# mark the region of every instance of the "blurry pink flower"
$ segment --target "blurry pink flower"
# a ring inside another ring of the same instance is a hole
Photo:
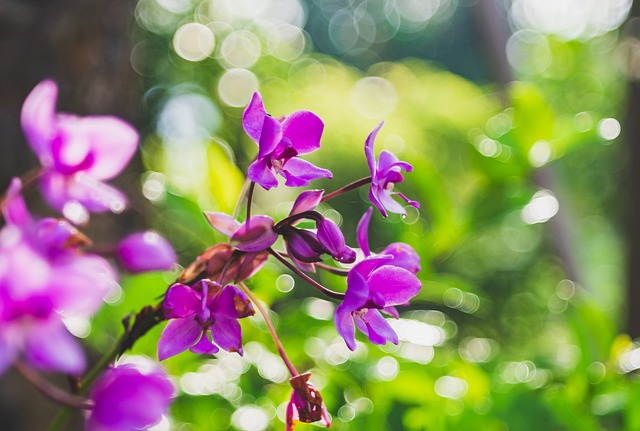
[[[45,198],[55,209],[62,210],[67,203],[77,202],[91,212],[123,211],[127,200],[121,192],[103,182],[112,178],[119,174],[130,160],[137,149],[138,135],[133,127],[119,118],[108,116],[94,116],[80,117],[55,111],[58,89],[56,83],[50,80],[45,80],[38,84],[27,97],[22,107],[21,118],[22,127],[29,144],[38,156],[45,172],[41,180],[41,186]]]
[[[174,395],[174,387],[166,372],[160,365],[149,360],[147,364],[122,364],[108,369],[97,379],[88,396],[95,405],[88,415],[85,431],[132,431],[146,429],[160,422],[166,413]]]
[[[149,271],[154,271],[167,270],[171,269],[178,259],[170,243],[164,238],[157,233],[152,231],[133,233],[120,242],[117,248],[117,256],[123,268],[131,273],[139,273]]]
[[[66,222],[50,218],[37,221],[32,219],[20,194],[20,181],[15,179],[7,193],[3,213],[7,225],[0,230],[0,334],[0,374],[21,354],[31,365],[41,369],[58,371],[78,375],[85,369],[84,353],[62,323],[60,312],[67,316],[87,316],[95,312],[114,285],[115,274],[108,262],[99,256],[80,253],[78,245],[87,239]]]

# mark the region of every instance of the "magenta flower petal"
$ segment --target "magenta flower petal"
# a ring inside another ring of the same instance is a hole
[[[301,193],[296,199],[289,214],[290,216],[304,212],[313,210],[319,205],[321,201],[323,196],[324,190],[321,189],[317,190],[307,190]]]
[[[47,321],[39,321],[31,330],[29,334],[26,338],[25,355],[30,364],[40,369],[52,371],[58,371],[75,376],[80,376],[85,369],[86,364],[84,354],[76,340],[66,329],[62,323],[55,316]]]
[[[96,312],[103,303],[103,299],[111,292],[117,279],[117,275],[111,266],[104,258],[94,255],[69,255],[59,257],[51,269],[49,282],[48,293],[54,301],[54,307],[58,310],[63,310],[71,314],[90,315]]]
[[[221,314],[234,319],[244,318],[255,314],[253,307],[246,294],[234,285],[226,285],[220,292],[211,302],[210,307],[211,312],[216,314],[217,316]]]
[[[420,262],[420,257],[411,246],[405,243],[397,242],[388,245],[383,251],[382,254],[386,255],[390,255],[394,257],[392,264],[405,269],[416,275],[421,269]]]
[[[131,431],[145,429],[160,422],[162,415],[166,413],[174,395],[174,387],[167,374],[159,365],[149,362],[148,366],[141,367],[133,364],[124,364],[105,370],[96,381],[89,394],[89,398],[93,401],[94,407],[89,413],[86,425],[86,431]]]
[[[334,322],[338,333],[345,341],[348,348],[353,351],[356,349],[355,331],[352,313],[343,303],[337,306],[334,317]]]
[[[219,352],[219,348],[211,342],[208,336],[208,331],[203,331],[200,340],[194,345],[188,349],[193,353],[198,354],[202,354],[213,355]]]
[[[403,170],[410,173],[413,169],[412,165],[406,162],[401,161],[392,153],[386,150],[384,150],[380,153],[378,161],[377,170],[382,176],[386,176],[394,174],[398,174],[398,177],[394,178],[394,182],[401,182],[403,178],[399,171]]]
[[[266,157],[275,150],[277,145],[282,140],[283,130],[282,124],[277,120],[267,115],[264,119],[263,126],[259,141],[259,147],[258,158],[260,159]]]
[[[310,423],[319,421],[323,426],[330,427],[330,418],[327,410],[320,393],[313,384],[309,382],[311,376],[310,372],[292,377],[289,381],[293,389],[292,395],[286,409],[286,431],[292,431],[298,422]]]
[[[375,180],[376,166],[376,161],[374,149],[374,145],[376,137],[384,122],[380,122],[368,136],[365,142],[365,154],[370,171],[373,179]]]
[[[223,349],[230,352],[237,352],[243,356],[241,329],[240,325],[237,319],[226,316],[222,314],[218,314],[214,323],[211,329],[212,336],[215,343]]]
[[[246,252],[256,252],[264,250],[274,244],[279,235],[273,230],[274,222],[270,217],[259,215],[251,217],[245,221],[231,237],[231,245],[237,249]]]
[[[378,310],[374,309],[369,309],[364,315],[356,317],[355,321],[358,326],[368,337],[373,344],[382,345],[389,341],[395,344],[398,344],[398,339],[397,335],[386,320],[382,316]]]
[[[407,270],[390,264],[381,267],[372,272],[368,280],[369,290],[379,294],[385,299],[385,306],[404,305],[420,291],[421,287],[421,282],[414,274]]]
[[[247,177],[252,181],[258,184],[267,190],[278,186],[278,181],[276,176],[270,167],[266,163],[265,159],[258,159],[251,164],[248,169],[247,173]]]
[[[203,212],[203,213],[207,220],[214,229],[225,235],[230,237],[237,231],[240,226],[240,224],[236,219],[229,215],[224,213],[218,212]]]
[[[6,199],[2,208],[2,213],[6,223],[22,227],[24,227],[32,223],[32,219],[21,194],[20,193],[22,184],[19,178],[13,178],[6,193]]]
[[[163,302],[164,314],[167,319],[180,318],[184,318],[188,316],[193,315],[200,309],[201,303],[201,299],[191,287],[177,283],[171,286],[167,291]]]
[[[56,131],[55,120],[56,116],[55,109],[58,91],[57,85],[52,80],[46,80],[39,83],[26,98],[21,110],[21,124],[26,137],[29,144],[45,166],[52,163],[50,142],[55,137]]]
[[[199,339],[202,332],[202,328],[198,322],[194,319],[189,318],[171,320],[164,329],[158,342],[158,360],[163,360],[180,353],[186,350],[195,344]]]
[[[256,92],[255,91],[249,104],[244,110],[242,123],[244,131],[256,142],[260,141],[264,120],[267,115],[266,114],[260,93]]]
[[[58,210],[62,210],[67,202],[75,201],[81,204],[88,210],[94,212],[100,212],[111,211],[120,212],[126,207],[127,201],[125,196],[118,190],[81,172],[71,176],[63,175],[52,170],[41,179],[41,185],[43,194],[48,203],[54,208]]]
[[[296,187],[304,186],[308,185],[310,181],[321,178],[332,178],[332,174],[329,170],[317,167],[308,161],[296,158],[290,158],[283,167],[282,173],[286,180],[285,184],[289,186]]]
[[[357,241],[359,246],[363,252],[366,258],[371,254],[370,251],[368,241],[368,229],[373,210],[370,206],[358,223],[357,228]]]
[[[285,118],[282,124],[283,131],[282,133],[284,138],[289,140],[296,151],[298,155],[304,155],[314,151],[320,148],[320,142],[324,127],[324,124],[320,118],[312,112],[306,111],[296,111]]]
[[[322,260],[321,255],[325,250],[323,246],[319,241],[316,234],[308,230],[289,227],[283,234],[286,249],[289,256],[299,261],[307,263],[319,262]]]
[[[177,260],[176,254],[171,245],[167,240],[155,232],[151,231],[147,231],[130,235],[120,242],[117,248],[117,256],[124,269],[132,273],[139,273],[149,271],[169,270],[173,267]]]

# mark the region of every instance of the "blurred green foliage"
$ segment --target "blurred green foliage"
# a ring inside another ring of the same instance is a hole
[[[351,354],[333,328],[333,304],[297,278],[293,290],[287,293],[285,270],[273,262],[247,283],[269,308],[283,343],[298,369],[313,372],[312,382],[322,391],[336,430],[640,430],[640,387],[631,371],[639,366],[631,340],[620,331],[624,300],[624,256],[617,201],[624,151],[616,139],[624,95],[623,77],[610,58],[619,38],[615,31],[578,41],[536,34],[514,65],[519,80],[504,88],[473,83],[425,59],[411,58],[376,62],[364,71],[326,54],[313,51],[307,34],[305,48],[283,58],[266,49],[269,41],[260,22],[214,14],[216,1],[200,3],[140,0],[138,6],[140,70],[148,88],[143,107],[149,118],[144,150],[147,196],[159,208],[152,223],[174,243],[186,265],[208,246],[225,239],[208,227],[201,210],[233,211],[243,183],[243,175],[257,150],[241,128],[241,112],[257,82],[269,113],[278,116],[303,108],[317,113],[326,123],[321,149],[308,159],[334,172],[334,179],[312,185],[330,191],[368,174],[363,149],[365,137],[381,119],[385,121],[376,143],[377,152],[386,147],[415,166],[399,189],[423,206],[406,217],[374,218],[369,232],[374,251],[396,240],[410,243],[421,255],[423,291],[403,312],[396,326],[401,342],[379,348],[364,342]],[[260,316],[243,321],[245,357],[225,353],[210,359],[185,353],[165,361],[181,390],[170,416],[175,430],[283,430],[284,409],[291,393],[286,374]],[[160,296],[171,277],[156,274],[123,279],[123,298],[103,314],[135,312],[152,295]],[[368,206],[365,193],[353,192],[321,207],[321,211],[340,221],[349,244],[355,245],[355,225]],[[194,22],[207,26],[216,41],[212,52],[197,61],[187,61],[174,34],[179,27]],[[225,56],[223,39],[239,30],[253,32],[264,54],[241,67]],[[256,190],[254,211],[285,217],[299,190],[280,188],[272,191]],[[106,335],[95,333],[91,341],[104,350],[119,330],[100,315],[95,325],[112,325]],[[136,345],[133,352],[154,356],[159,327]],[[322,282],[338,291],[345,288],[342,278],[319,273]],[[401,27],[394,43],[413,43]],[[224,76],[244,69],[235,85]],[[543,52],[546,66],[538,65]]]

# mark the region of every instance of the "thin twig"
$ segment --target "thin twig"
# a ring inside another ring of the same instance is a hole
[[[349,191],[356,189],[364,185],[371,183],[373,177],[369,176],[353,182],[324,196],[321,200],[321,202],[325,202],[338,196]]]
[[[343,300],[345,295],[342,293],[336,292],[327,288],[310,277],[299,269],[294,265],[288,261],[282,256],[277,252],[271,248],[266,250],[271,254],[290,270],[302,278],[311,285],[325,295],[331,298],[339,300]]]
[[[280,355],[292,376],[296,376],[299,374],[292,363],[289,359],[271,321],[270,320],[267,312],[259,301],[255,296],[252,291],[248,288],[244,282],[238,282],[239,285],[254,304],[262,316],[268,328],[268,329]]]
[[[53,385],[44,379],[36,372],[20,361],[16,361],[14,364],[14,368],[28,381],[38,389],[43,395],[57,403],[61,404],[68,407],[79,409],[89,410],[94,407],[84,399],[69,393]]]

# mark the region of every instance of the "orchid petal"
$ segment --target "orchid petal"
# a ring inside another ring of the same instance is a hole
[[[391,171],[403,170],[410,173],[413,169],[412,165],[407,162],[401,161],[392,153],[384,149],[379,156],[377,168],[377,172],[379,176],[384,177],[392,173]]]
[[[258,159],[249,166],[247,173],[247,177],[252,181],[258,184],[267,190],[278,186],[278,181],[275,175],[270,167],[266,163],[265,159]]]
[[[49,371],[58,371],[70,374],[74,376],[79,376],[84,371],[86,364],[84,354],[76,340],[66,329],[60,320],[53,318],[47,322],[39,323],[33,327],[26,338],[25,349],[25,355],[29,363],[38,368]]]
[[[281,123],[277,120],[270,116],[266,116],[264,119],[262,131],[260,136],[258,158],[262,158],[267,156],[273,152],[282,139],[283,132]]]
[[[314,210],[321,202],[324,191],[325,190],[320,189],[316,190],[307,190],[301,193],[296,199],[289,214],[290,216],[304,212]]]
[[[121,192],[116,189],[81,172],[71,176],[63,175],[56,172],[50,172],[42,178],[41,183],[43,194],[48,203],[54,208],[62,211],[66,203],[74,201],[80,204],[90,211],[95,212],[103,212],[108,211],[121,212],[126,206],[127,202],[126,198]]]
[[[368,136],[365,142],[365,153],[371,175],[374,182],[376,178],[376,162],[374,150],[374,144],[378,133],[384,122],[380,122],[373,130]]]
[[[214,342],[223,349],[230,352],[238,352],[241,356],[243,355],[241,333],[241,328],[239,323],[236,319],[217,313],[215,322],[211,329]]]
[[[267,115],[264,108],[262,98],[259,92],[255,92],[250,102],[243,113],[242,119],[243,130],[256,142],[260,142],[261,134],[263,127],[263,123]]]
[[[332,221],[323,217],[317,224],[318,229],[317,233],[317,237],[320,242],[333,257],[340,257],[343,253],[346,246],[344,237],[338,226]]]
[[[98,180],[106,180],[115,177],[126,167],[138,148],[139,136],[136,130],[128,123],[118,118],[111,116],[90,116],[86,117],[74,118],[72,123],[65,127],[66,121],[61,119],[60,126],[71,134],[71,140],[81,140],[86,142],[87,150],[92,157],[92,162],[85,171],[89,175]]]
[[[20,178],[13,178],[7,191],[5,201],[1,211],[7,224],[12,224],[21,227],[26,227],[32,223],[32,219],[21,193],[22,185]]]
[[[211,312],[217,315],[224,315],[230,318],[238,319],[247,317],[256,314],[246,294],[234,285],[227,285],[222,290],[212,301],[210,305]]]
[[[167,291],[163,303],[164,312],[167,319],[178,318],[185,318],[194,314],[201,309],[201,299],[197,293],[191,287],[177,283],[173,284]]]
[[[374,309],[369,309],[361,318],[366,325],[368,330],[367,333],[369,340],[374,344],[380,345],[385,344],[388,340],[395,344],[398,344],[398,336],[388,323],[382,316],[378,310]]]
[[[188,317],[189,318],[171,320],[164,329],[158,342],[158,360],[163,360],[180,353],[186,350],[195,344],[199,339],[202,332],[202,328],[196,320]]]
[[[388,255],[392,255],[394,258],[391,264],[395,266],[403,268],[415,274],[419,272],[421,268],[420,263],[420,257],[411,246],[405,243],[397,242],[388,245],[383,251],[382,254]]]
[[[55,109],[58,92],[57,84],[51,80],[46,80],[39,83],[30,93],[27,97],[22,107],[21,116],[21,122],[22,128],[29,144],[40,159],[42,164],[46,166],[52,164],[50,142],[54,138],[56,131],[56,118]]]
[[[347,289],[341,306],[350,311],[355,311],[363,307],[369,298],[369,287],[365,278],[358,272],[352,269],[347,276]]]
[[[377,186],[372,185],[368,193],[368,197],[370,201],[381,213],[383,217],[387,218],[388,215],[382,203],[379,198],[379,194],[385,192],[379,190]]]
[[[211,342],[208,336],[207,331],[203,331],[200,340],[194,345],[189,348],[192,353],[199,354],[205,354],[212,355],[219,352],[219,348]]]
[[[381,294],[385,300],[385,306],[404,305],[419,292],[421,288],[421,282],[414,274],[407,270],[390,264],[381,267],[373,271],[367,281],[371,291]]]
[[[329,170],[317,167],[308,161],[297,158],[291,158],[284,165],[282,173],[286,180],[286,186],[297,187],[308,185],[311,180],[322,178],[332,178],[333,174]]]
[[[246,220],[230,238],[231,244],[240,251],[249,252],[256,252],[264,250],[274,244],[279,235],[273,230],[274,222],[270,217],[261,215],[253,216]]]
[[[357,228],[357,241],[359,246],[362,250],[366,258],[371,254],[370,251],[368,241],[368,229],[373,210],[370,206],[358,223]]]
[[[283,138],[289,140],[296,151],[299,155],[307,154],[316,150],[320,147],[320,142],[324,127],[322,120],[314,113],[307,111],[296,111],[286,117],[282,123],[283,133]]]
[[[239,229],[241,224],[233,217],[227,214],[220,212],[207,212],[203,212],[205,217],[211,226],[218,231],[223,234],[230,237]]]
[[[386,210],[392,213],[398,213],[396,214],[406,215],[406,211],[404,207],[392,198],[392,194],[384,190],[380,190],[378,194],[378,198]]]
[[[124,269],[131,273],[139,273],[149,271],[169,270],[173,267],[177,260],[176,254],[171,245],[167,240],[155,232],[151,231],[131,234],[119,243],[117,250],[117,255]]]
[[[355,333],[355,329],[351,310],[346,307],[343,302],[342,304],[338,305],[335,312],[334,321],[337,331],[344,340],[348,348],[353,351],[356,349]]]

